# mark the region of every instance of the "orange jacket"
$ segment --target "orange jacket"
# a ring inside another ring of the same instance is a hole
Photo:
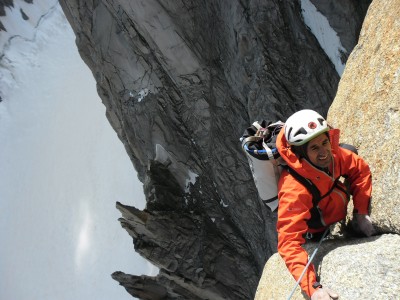
[[[278,191],[279,202],[277,228],[278,232],[278,251],[297,282],[308,261],[308,253],[301,247],[305,242],[304,234],[324,231],[330,225],[345,218],[347,213],[348,198],[346,193],[339,188],[334,188],[330,194],[319,202],[318,206],[322,214],[321,220],[327,227],[315,229],[310,228],[307,222],[311,218],[310,210],[313,206],[311,193],[286,170],[283,170],[278,185]],[[330,139],[332,147],[333,165],[330,175],[320,170],[304,159],[299,159],[291,150],[284,136],[284,129],[282,129],[277,138],[277,148],[282,157],[289,166],[302,176],[313,182],[318,188],[321,195],[325,195],[332,187],[336,178],[342,175],[346,176],[350,184],[350,191],[353,197],[355,211],[361,214],[368,214],[372,187],[370,170],[365,161],[357,155],[350,151],[339,147],[339,129],[333,129],[329,131]],[[311,285],[317,280],[314,267],[311,263],[300,284],[301,287],[310,297],[315,290]]]

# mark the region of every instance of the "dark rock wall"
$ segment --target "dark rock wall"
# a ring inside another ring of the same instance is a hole
[[[14,6],[13,1],[14,0],[1,0],[0,3],[0,16],[5,16],[6,14],[5,8],[8,7],[9,7],[9,8]]]
[[[310,0],[315,6],[328,20],[331,26],[337,33],[340,38],[342,45],[346,50],[347,52],[343,54],[343,63],[345,63],[353,48],[356,46],[363,21],[367,10],[372,1],[373,0],[339,0],[335,1],[325,0]]]
[[[133,238],[136,251],[159,267],[161,273],[155,278],[126,275],[118,272],[113,275],[131,294],[144,299],[237,299],[253,298],[264,263],[276,250],[275,215],[270,213],[259,201],[247,162],[238,140],[245,128],[256,119],[285,120],[292,112],[305,107],[316,109],[325,115],[335,95],[339,79],[334,67],[302,20],[300,5],[297,1],[206,1],[60,0],[62,7],[76,34],[76,40],[81,56],[92,71],[97,82],[98,92],[107,110],[107,117],[123,143],[144,186],[147,203],[145,212],[117,203],[123,215],[122,225]],[[356,18],[353,26],[359,28],[361,20]]]
[[[6,11],[5,8],[9,8],[14,6],[12,0],[0,0],[0,16],[4,16],[6,15]],[[2,31],[6,31],[6,29],[1,21],[0,22],[0,32]]]

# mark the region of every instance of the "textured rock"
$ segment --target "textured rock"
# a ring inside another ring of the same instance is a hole
[[[347,53],[343,53],[343,59],[344,63],[358,41],[358,35],[360,31],[362,23],[364,19],[366,11],[371,2],[371,0],[354,1],[343,0],[337,1],[328,1],[310,0],[322,14],[327,17],[330,25],[337,33],[340,37],[341,42]]]
[[[400,235],[387,234],[382,236],[360,239],[352,239],[334,240],[323,242],[315,256],[314,261],[322,282],[340,295],[340,300],[367,299],[397,299],[400,292],[400,286],[398,278],[400,271]],[[267,262],[254,300],[279,300],[287,299],[294,287],[296,282],[288,271],[283,261],[278,254],[274,254]],[[291,299],[296,300],[307,299],[301,292],[299,286]],[[305,245],[309,254],[313,253],[317,243]]]
[[[296,282],[291,274],[288,270],[284,262],[277,252],[268,259],[261,277],[259,283],[254,300],[272,300],[287,299],[291,293],[294,287]],[[297,288],[295,292],[292,297],[293,300],[307,299],[302,293],[300,288]]]
[[[141,212],[131,207],[117,204],[124,217],[120,222],[133,238],[136,251],[159,267],[161,272],[156,278],[142,277],[138,278],[117,272],[113,275],[132,295],[144,298],[153,293],[152,287],[160,284],[159,293],[166,299],[207,299],[252,299],[266,259],[276,251],[275,215],[270,213],[259,201],[247,162],[238,140],[245,128],[256,119],[285,119],[293,112],[305,107],[313,108],[325,114],[336,92],[339,77],[333,65],[303,21],[299,1],[242,1],[234,0],[216,1],[60,0],[62,7],[76,34],[76,40],[81,56],[92,71],[97,82],[98,92],[107,109],[107,117],[123,143],[144,186],[147,203],[146,210]],[[351,28],[357,28],[362,20],[350,17],[354,11],[331,11],[333,19],[338,15],[352,22]],[[359,1],[350,1],[356,8]],[[358,39],[356,31],[352,39]]]
[[[375,225],[383,232],[393,232],[400,233],[400,156],[398,151],[400,138],[400,20],[400,1],[395,0],[387,1],[374,1],[371,5],[361,31],[359,43],[351,54],[340,82],[337,95],[329,111],[328,121],[337,127],[342,128],[342,139],[359,147],[360,154],[370,165],[373,176],[373,191],[372,214]]]
[[[172,295],[179,294],[184,299],[225,299],[234,298],[243,299],[253,292],[251,288],[257,284],[258,278],[248,278],[248,275],[257,271],[252,257],[248,254],[247,247],[241,240],[234,236],[238,233],[232,232],[231,226],[222,224],[218,226],[208,218],[201,218],[190,213],[171,211],[155,212],[151,213],[143,211],[117,203],[117,208],[121,211],[123,218],[120,219],[122,225],[134,239],[137,251],[162,270],[156,278],[142,277],[151,280],[153,287],[156,283],[160,284],[168,297],[175,299]],[[122,273],[116,273],[113,277],[122,283],[127,276]],[[220,243],[227,236],[233,239],[227,243]],[[180,293],[176,290],[178,286],[186,291]],[[189,280],[184,280],[180,274],[184,274]],[[241,294],[237,291],[243,291],[247,294]],[[239,257],[236,252],[242,253]],[[228,289],[230,285],[232,290]]]

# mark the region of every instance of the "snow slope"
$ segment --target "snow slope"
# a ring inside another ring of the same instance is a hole
[[[25,14],[36,16],[37,25],[31,17],[31,28],[22,21],[19,13],[7,11],[7,16],[0,18],[4,25],[14,29],[6,33],[1,32],[0,45],[5,47],[0,63],[0,203],[0,299],[75,299],[133,299],[130,295],[111,278],[110,274],[118,270],[132,274],[147,274],[156,272],[155,268],[138,256],[133,249],[132,240],[119,224],[120,213],[115,208],[116,200],[142,209],[145,203],[141,184],[121,143],[105,117],[105,110],[96,92],[95,82],[89,70],[80,58],[74,42],[74,35],[56,1],[38,1],[33,5],[17,0],[14,9],[18,10],[23,4]],[[43,13],[49,11],[42,19],[37,11]],[[17,30],[21,22],[21,31]]]
[[[302,13],[305,24],[309,27],[311,31],[317,39],[321,47],[329,58],[333,64],[339,76],[341,76],[344,70],[345,64],[343,64],[340,58],[342,52],[346,53],[346,49],[342,45],[340,39],[337,34],[335,30],[331,27],[326,17],[319,12],[310,0],[301,0]]]

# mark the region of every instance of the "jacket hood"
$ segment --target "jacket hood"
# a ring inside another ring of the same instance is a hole
[[[320,171],[308,161],[301,157],[300,160],[292,150],[285,137],[284,132],[284,127],[280,132],[277,137],[276,146],[282,158],[286,163],[290,167],[302,176],[307,178],[311,178],[316,171]],[[330,140],[332,152],[333,157],[335,158],[339,145],[340,129],[330,129],[328,132]]]

